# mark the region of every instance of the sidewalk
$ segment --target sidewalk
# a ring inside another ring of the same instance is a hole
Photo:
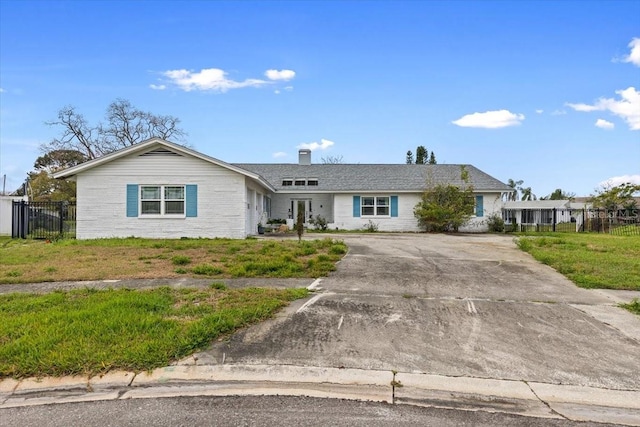
[[[177,365],[157,369],[149,373],[114,372],[94,377],[30,378],[21,380],[7,379],[0,381],[0,409],[13,407],[90,401],[185,396],[240,396],[285,395],[333,398],[494,412],[499,412],[536,417],[612,423],[621,425],[640,426],[640,392],[518,381],[473,378],[368,370],[269,365]]]

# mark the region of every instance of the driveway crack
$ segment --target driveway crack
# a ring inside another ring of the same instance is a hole
[[[548,408],[552,414],[556,415],[566,420],[570,420],[569,418],[565,416],[561,413],[552,408],[549,403],[542,399],[535,391],[527,381],[523,380],[523,383],[527,385],[527,386],[536,398]]]

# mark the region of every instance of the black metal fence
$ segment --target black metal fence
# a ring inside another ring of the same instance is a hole
[[[14,201],[12,205],[12,238],[50,239],[67,238],[71,238],[75,237],[76,225],[76,204],[67,202],[36,202]]]
[[[619,235],[640,235],[640,210],[634,209],[607,210],[603,209],[503,209],[502,214],[505,225],[505,232],[586,232],[607,233]]]

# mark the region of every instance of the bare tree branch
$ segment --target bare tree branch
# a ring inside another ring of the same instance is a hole
[[[328,155],[330,156],[322,157],[321,160],[323,164],[344,164],[343,156],[341,155],[334,156]]]
[[[73,106],[63,107],[58,113],[58,120],[45,123],[51,126],[62,126],[62,132],[61,136],[40,147],[43,153],[59,150],[77,150],[90,160],[120,149],[130,146],[154,137],[181,142],[187,134],[177,126],[181,121],[175,117],[167,115],[157,115],[137,109],[127,100],[118,98],[109,105],[106,112],[106,124],[100,123],[91,127],[82,114],[78,113]]]
[[[74,106],[65,106],[58,112],[57,121],[46,122],[47,126],[62,126],[62,135],[58,138],[54,138],[50,143],[41,145],[41,150],[45,153],[57,150],[73,150],[78,151],[85,155],[88,159],[93,159],[102,155],[95,143],[94,136],[96,129],[89,126],[83,115],[76,112]]]

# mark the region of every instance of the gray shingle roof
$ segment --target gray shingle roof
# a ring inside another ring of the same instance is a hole
[[[260,175],[278,191],[313,192],[347,192],[351,191],[420,192],[424,190],[428,184],[434,185],[441,184],[452,184],[460,186],[464,184],[461,178],[461,165],[447,164],[426,165],[386,164],[313,164],[309,165],[289,164],[238,164],[233,165]],[[476,191],[511,191],[510,187],[471,165],[465,165],[471,183]],[[282,180],[287,179],[318,179],[318,186],[282,186]]]

